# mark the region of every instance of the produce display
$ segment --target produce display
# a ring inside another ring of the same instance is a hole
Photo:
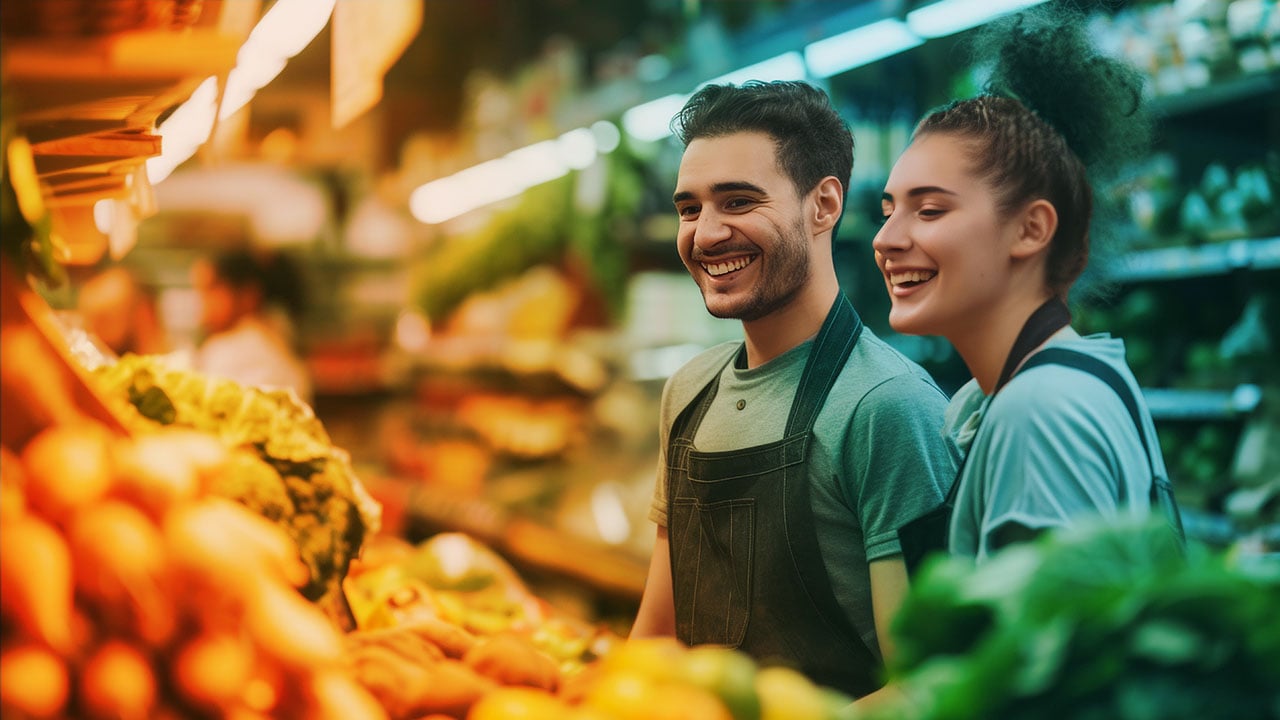
[[[332,445],[323,427],[310,408],[289,391],[262,390],[168,366],[158,357],[127,355],[117,362],[100,365],[93,372],[109,402],[113,400],[125,422],[145,434],[161,427],[189,427],[219,437],[225,445],[249,451],[233,455],[234,470],[218,476],[209,488],[210,492],[236,500],[283,527],[296,544],[308,571],[302,595],[318,603],[347,630],[352,627],[340,585],[351,560],[356,557],[365,538],[377,532],[381,508],[365,492],[344,452]]]
[[[1165,526],[1111,522],[1042,537],[1035,543],[1012,547],[980,566],[962,558],[942,558],[924,571],[894,623],[898,659],[891,669],[906,699],[868,717],[921,720],[949,718],[1167,718],[1265,718],[1280,714],[1280,627],[1275,618],[1280,602],[1280,564],[1274,556],[1218,553],[1194,544],[1183,554]]]
[[[210,491],[235,469],[248,451],[228,448],[216,438],[193,430],[165,429],[134,438],[120,436],[95,422],[50,425],[19,449],[4,448],[0,463],[3,502],[0,521],[0,576],[4,586],[0,640],[0,710],[5,718],[161,718],[232,717],[381,718],[386,713],[346,667],[342,631],[297,591],[310,575],[290,537],[277,525],[244,506]]]
[[[849,697],[814,684],[798,672],[782,667],[760,667],[745,654],[721,647],[688,648],[671,639],[627,640],[562,614],[531,593],[512,567],[486,546],[461,533],[441,533],[417,545],[377,538],[350,573],[345,585],[360,628],[348,635],[350,660],[357,679],[375,695],[392,718],[417,718],[429,713],[471,720],[518,718],[550,720],[836,720],[852,713]]]

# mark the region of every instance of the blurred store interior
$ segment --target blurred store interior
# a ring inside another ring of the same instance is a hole
[[[684,97],[706,81],[805,78],[827,88],[855,132],[857,162],[835,255],[842,285],[869,326],[923,364],[949,392],[968,375],[944,339],[896,336],[886,325],[888,303],[870,254],[882,184],[922,110],[982,86],[982,69],[964,61],[963,40],[982,17],[943,26],[928,10],[945,2],[782,0],[266,0],[170,2],[170,26],[131,28],[120,3],[4,3],[5,105],[31,141],[54,232],[66,245],[66,282],[40,284],[40,292],[67,324],[85,327],[84,288],[107,267],[126,267],[153,299],[164,352],[183,353],[201,332],[192,268],[200,257],[231,247],[272,248],[296,261],[306,301],[294,327],[311,382],[314,412],[383,508],[383,529],[414,541],[451,530],[469,532],[505,554],[554,604],[625,626],[639,598],[654,528],[647,518],[657,458],[657,404],[665,377],[700,349],[740,336],[737,323],[710,318],[676,255],[670,194],[681,151],[666,125]],[[1099,202],[1110,220],[1088,274],[1094,293],[1076,298],[1077,325],[1121,335],[1151,407],[1190,534],[1222,547],[1280,526],[1280,9],[1274,0],[1133,0],[1099,3],[1089,22],[1098,42],[1144,69],[1159,129],[1154,149]],[[155,122],[142,133],[110,112],[121,97],[145,97],[130,116]],[[100,138],[98,147],[56,147],[63,136]],[[1026,3],[974,3],[989,12]],[[265,40],[272,14],[282,41]]]

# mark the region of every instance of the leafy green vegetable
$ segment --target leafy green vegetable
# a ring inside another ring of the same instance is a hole
[[[137,422],[190,427],[218,436],[226,445],[252,451],[248,458],[234,456],[228,469],[209,487],[212,492],[238,501],[283,526],[297,544],[300,556],[310,570],[310,581],[301,591],[311,600],[329,606],[341,604],[341,582],[367,536],[377,531],[381,510],[355,477],[347,454],[334,446],[314,412],[290,391],[266,391],[169,367],[158,357],[126,355],[117,362],[93,370],[109,396],[126,399],[137,415]]]
[[[1233,557],[1194,545],[1184,556],[1163,524],[1128,523],[1095,525],[1049,534],[1030,544],[1014,546],[979,566],[964,558],[941,558],[925,568],[893,625],[898,650],[890,672],[909,700],[867,714],[869,718],[1051,718],[1082,719],[1259,718],[1280,716],[1280,577],[1237,563]]]

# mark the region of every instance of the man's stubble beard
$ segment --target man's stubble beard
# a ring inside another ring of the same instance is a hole
[[[809,245],[805,240],[802,223],[796,223],[786,235],[779,235],[771,253],[755,262],[766,262],[765,270],[760,275],[760,279],[744,303],[737,307],[718,312],[708,309],[713,316],[724,319],[734,319],[746,322],[760,319],[788,305],[800,292],[808,282],[811,274]]]

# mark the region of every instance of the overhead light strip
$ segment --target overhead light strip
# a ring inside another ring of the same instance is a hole
[[[923,44],[924,39],[914,33],[902,21],[890,18],[882,20],[810,44],[804,48],[804,60],[809,70],[815,77],[826,78],[885,58]]]
[[[553,140],[544,141],[512,151],[505,155],[419,186],[410,195],[409,208],[412,215],[421,222],[432,224],[444,222],[489,204],[517,196],[532,187],[562,177],[571,171],[588,167],[601,155],[618,147],[618,131],[612,123],[600,120],[591,127],[572,130]]]
[[[740,83],[750,80],[801,80],[811,77],[824,79],[916,47],[929,38],[955,33],[981,24],[999,16],[1044,2],[1039,0],[944,0],[908,13],[906,22],[893,18],[884,19],[808,44],[801,52],[791,51],[702,82],[688,94],[674,93],[635,106],[621,114],[622,129],[631,137],[642,142],[656,142],[672,135],[670,123],[694,91],[708,84]],[[561,176],[568,171],[559,157],[540,148],[542,142],[441,179],[431,181],[416,189],[410,197],[410,212],[420,221],[431,224],[443,222],[494,202],[516,196],[529,187]],[[557,141],[562,146],[568,137],[582,129],[569,132]],[[531,171],[527,164],[537,164],[537,171]],[[612,149],[597,148],[596,152],[607,153]]]
[[[194,154],[210,138],[216,119],[225,120],[246,105],[259,90],[277,77],[289,60],[303,50],[327,26],[337,0],[277,0],[255,26],[238,52],[236,65],[230,72],[219,108],[216,77],[207,78],[193,94],[156,131],[162,138],[162,154],[147,160],[146,169],[151,184],[158,183]]]
[[[934,38],[943,37],[976,27],[1001,16],[1041,4],[1046,0],[940,0],[932,4],[909,12],[906,17],[906,23],[912,32],[924,38]]]

